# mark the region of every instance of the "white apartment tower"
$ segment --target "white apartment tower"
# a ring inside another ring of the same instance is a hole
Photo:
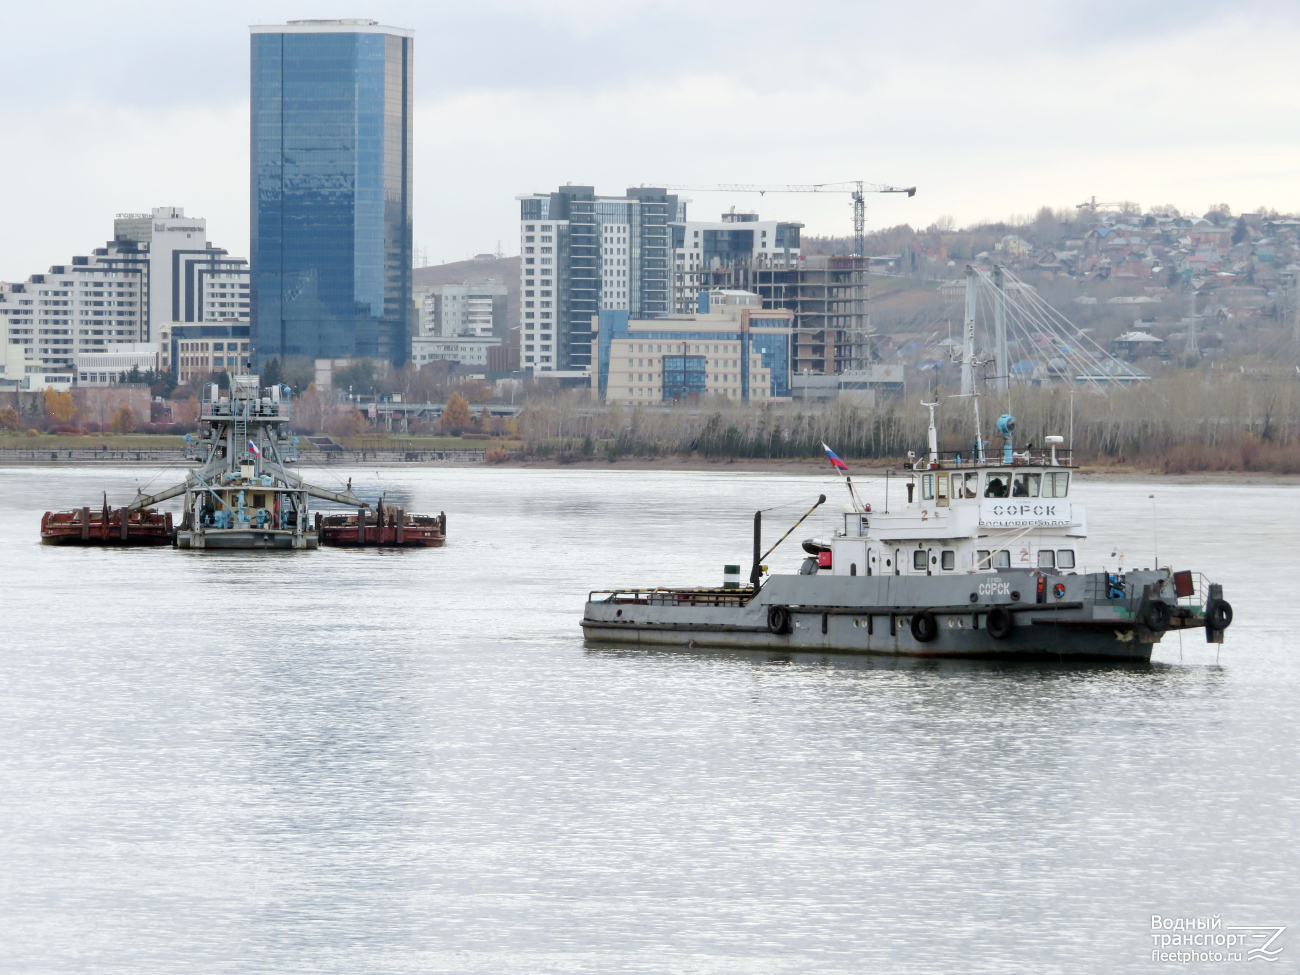
[[[146,345],[158,352],[157,368],[170,369],[174,360],[165,342],[179,323],[228,322],[227,328],[242,328],[246,344],[249,305],[247,262],[207,243],[205,220],[185,217],[182,208],[161,207],[148,214],[120,214],[115,221],[115,238],[86,256],[73,257],[70,264],[51,266],[47,273],[31,275],[26,282],[0,284],[0,318],[5,330],[5,351],[0,386],[36,390],[67,385],[82,373],[117,377],[122,369],[84,369],[85,356],[107,351],[138,356]]]
[[[142,274],[139,269],[119,270],[92,264],[85,258],[75,258],[72,265],[51,267],[48,274],[32,275],[27,282],[0,284],[0,316],[5,328],[5,357],[0,369],[0,379],[5,387],[36,391],[48,388],[65,388],[73,383],[76,356],[80,353],[109,352],[121,347],[136,347],[142,332]]]
[[[158,207],[149,214],[118,214],[114,224],[114,239],[104,248],[96,249],[93,256],[98,262],[116,266],[145,265],[149,284],[146,300],[146,334],[142,341],[159,341],[159,331],[172,323],[213,322],[248,322],[250,317],[250,279],[247,259],[230,257],[224,249],[213,247],[207,240],[206,219],[186,217],[182,207]]]
[[[685,202],[661,188],[631,188],[621,197],[597,196],[592,186],[565,185],[554,192],[520,196],[521,298],[521,367],[535,373],[565,379],[588,377],[592,366],[592,318],[602,310],[625,310],[634,318],[649,318],[672,313],[672,223],[685,221]]]

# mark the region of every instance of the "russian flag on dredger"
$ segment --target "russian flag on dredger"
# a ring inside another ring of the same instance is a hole
[[[849,469],[846,463],[837,455],[823,441],[822,445],[830,462],[835,469],[847,472]]]
[[[248,451],[255,456],[260,457],[261,452],[258,446],[254,442],[250,441],[248,443]]]

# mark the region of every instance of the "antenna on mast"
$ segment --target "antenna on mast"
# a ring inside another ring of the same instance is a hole
[[[930,403],[923,402],[920,404],[929,410],[928,440],[928,445],[930,456],[929,463],[931,467],[936,467],[939,461],[938,454],[937,434],[934,411],[938,405],[938,401]]]

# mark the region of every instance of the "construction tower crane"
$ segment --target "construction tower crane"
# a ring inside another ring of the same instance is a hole
[[[718,184],[714,186],[669,185],[665,189],[706,192],[771,193],[848,193],[851,197],[853,208],[854,234],[854,256],[862,257],[865,246],[865,193],[904,193],[910,198],[916,194],[916,187],[899,187],[883,184],[874,184],[859,180],[832,183],[812,184]]]
[[[868,290],[867,261],[865,257],[865,194],[870,193],[904,193],[910,198],[916,194],[916,187],[899,187],[856,180],[822,184],[719,184],[712,186],[669,185],[664,189],[701,192],[768,193],[849,193],[852,202],[854,227],[854,246],[848,314],[849,328],[842,330],[842,338],[834,341],[837,347],[848,351],[843,359],[837,354],[836,361],[843,361],[847,370],[863,370],[871,364],[871,328],[868,304]]]

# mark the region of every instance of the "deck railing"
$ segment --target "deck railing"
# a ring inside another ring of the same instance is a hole
[[[744,606],[755,594],[755,589],[749,588],[660,588],[647,589],[594,590],[589,593],[589,601],[612,603],[618,605],[697,606]]]
[[[1029,446],[1014,450],[1011,462],[1005,462],[1003,450],[990,444],[985,447],[985,460],[979,461],[974,451],[937,451],[937,466],[931,466],[929,452],[921,454],[914,460],[902,466],[913,471],[960,469],[964,470],[1032,466],[1052,466],[1064,468],[1073,468],[1073,449],[1057,447],[1055,451],[1055,463],[1053,463],[1053,450],[1049,447],[1042,448]]]

